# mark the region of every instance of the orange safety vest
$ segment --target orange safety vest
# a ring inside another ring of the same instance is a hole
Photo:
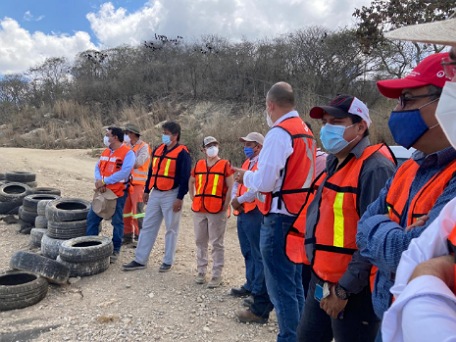
[[[176,174],[176,165],[178,156],[180,152],[184,150],[188,153],[188,148],[184,145],[177,145],[169,151],[165,150],[166,144],[162,144],[157,147],[153,153],[152,157],[151,170],[151,176],[149,184],[149,191],[153,188],[162,191],[167,191],[172,189],[173,187]]]
[[[98,166],[99,166],[100,173],[103,179],[110,176],[121,169],[123,164],[124,159],[126,155],[131,149],[123,143],[120,147],[111,153],[111,149],[107,148],[104,150],[100,158]],[[124,196],[125,184],[128,180],[126,179],[119,182],[112,184],[107,184],[106,187],[115,193],[119,197]]]
[[[148,174],[148,172],[150,161],[150,147],[143,141],[142,140],[139,144],[135,144],[132,148],[132,149],[135,154],[136,157],[138,152],[138,151],[145,146],[147,146],[148,150],[148,154],[149,156],[143,164],[138,167],[133,169],[131,173],[130,179],[130,183],[133,185],[139,185],[144,186],[146,182]]]
[[[285,166],[281,173],[283,176],[283,181],[280,190],[274,193],[270,192],[269,193],[257,192],[256,204],[263,215],[267,215],[270,210],[273,197],[278,197],[278,206],[280,210],[283,202],[287,211],[291,214],[297,215],[305,200],[308,194],[311,190],[311,185],[315,177],[315,168],[316,144],[312,133],[300,117],[292,117],[283,121],[272,129],[283,129],[291,136],[292,140],[293,153],[288,158]]]
[[[223,208],[223,204],[227,190],[225,179],[226,177],[226,169],[229,164],[229,160],[219,159],[213,166],[208,167],[205,158],[197,162],[194,169],[195,185],[196,190],[192,205],[192,210],[196,212],[204,210],[211,214],[219,213]]]
[[[443,169],[437,173],[418,191],[410,202],[407,215],[406,226],[409,226],[415,222],[417,218],[428,214],[443,191],[456,174],[456,160],[451,162]],[[386,197],[386,202],[388,209],[388,213],[391,220],[399,224],[404,213],[404,210],[409,199],[409,192],[413,181],[419,168],[419,164],[410,158],[400,166],[393,179],[389,190]]]
[[[251,201],[253,202],[246,202],[242,203],[243,211],[245,213],[247,213],[255,209],[257,205],[255,201]],[[236,195],[236,197],[241,197],[244,193],[248,191],[248,188],[242,183],[240,183],[237,190]],[[250,160],[250,159],[245,160],[245,161],[241,167],[244,170],[249,170]],[[258,167],[257,168],[258,161],[256,161],[250,171],[256,171]],[[236,210],[232,213],[236,216],[239,215],[239,211]]]

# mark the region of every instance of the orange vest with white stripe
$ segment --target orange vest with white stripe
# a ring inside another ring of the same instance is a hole
[[[242,203],[243,211],[245,213],[247,213],[255,209],[257,205],[256,204],[255,200],[251,202],[246,202]],[[240,183],[237,190],[236,194],[236,198],[241,196],[248,191],[248,188],[242,183]],[[243,164],[241,167],[244,170],[249,170],[250,163],[250,159],[247,159]],[[258,161],[256,161],[250,171],[256,171],[257,169]],[[236,210],[233,212],[236,217],[240,213]]]
[[[148,171],[150,163],[150,147],[145,142],[141,141],[140,144],[135,144],[132,148],[132,149],[136,156],[137,156],[139,150],[145,146],[147,146],[148,150],[148,154],[149,156],[143,164],[138,167],[133,169],[131,173],[130,182],[133,185],[139,185],[144,186],[146,182],[148,174]]]
[[[285,166],[281,173],[283,176],[283,181],[280,190],[274,193],[270,192],[268,193],[258,192],[256,202],[259,209],[266,216],[270,211],[273,197],[278,197],[278,208],[280,209],[283,203],[286,210],[291,214],[297,214],[305,201],[315,176],[316,143],[311,131],[299,117],[292,117],[283,121],[271,129],[283,129],[291,136],[292,140],[293,153],[288,158]]]
[[[415,195],[408,206],[408,211],[406,221],[406,226],[409,226],[415,222],[417,218],[428,214],[443,191],[456,174],[456,160],[451,162],[443,169],[434,175]],[[415,160],[409,159],[400,166],[393,179],[386,198],[386,202],[388,209],[388,213],[391,220],[399,224],[409,201],[409,194],[412,183],[419,168],[419,165]]]
[[[117,172],[121,170],[126,155],[131,149],[124,144],[123,144],[111,154],[111,149],[107,148],[103,151],[98,164],[101,176],[104,178],[108,177]],[[107,184],[106,187],[115,193],[119,197],[124,196],[125,184],[128,180],[126,179],[119,182],[112,184]]]
[[[178,156],[182,150],[189,151],[185,145],[177,145],[169,151],[165,150],[166,144],[162,144],[157,147],[153,153],[152,157],[151,170],[151,176],[149,184],[149,189],[154,188],[161,191],[167,191],[172,189],[173,187],[176,174],[176,168],[177,160]]]
[[[220,159],[212,166],[208,168],[206,160],[202,159],[197,162],[194,169],[195,185],[195,194],[192,205],[192,210],[196,212],[203,211],[214,214],[220,212],[223,208],[227,188],[225,180],[226,169],[229,164],[229,160]]]

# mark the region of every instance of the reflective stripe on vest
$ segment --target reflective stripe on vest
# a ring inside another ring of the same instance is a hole
[[[121,170],[126,155],[131,149],[124,144],[123,144],[111,154],[111,150],[108,148],[104,150],[100,158],[99,164],[98,164],[101,176],[104,178],[111,176],[112,174]],[[118,197],[124,196],[125,184],[126,180],[122,180],[118,182],[113,184],[107,184],[106,187],[113,191]]]
[[[178,155],[184,150],[188,153],[187,147],[183,145],[176,145],[175,147],[168,151],[165,149],[166,145],[162,144],[154,150],[153,155],[151,167],[151,178],[149,184],[149,189],[155,188],[161,191],[167,191],[173,189],[176,173],[176,166]]]

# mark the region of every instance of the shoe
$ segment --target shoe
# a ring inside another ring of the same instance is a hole
[[[222,282],[222,278],[221,276],[219,277],[212,277],[212,278],[207,285],[207,288],[216,288],[220,286]]]
[[[137,270],[144,269],[147,267],[144,265],[140,264],[133,260],[129,263],[122,266],[123,271],[132,271]]]
[[[256,315],[248,309],[246,310],[242,310],[235,313],[237,317],[241,323],[253,323],[264,324],[268,322],[268,318],[264,318]]]
[[[195,278],[195,282],[198,284],[204,284],[206,281],[206,274],[204,273],[198,273],[197,277]]]
[[[122,245],[128,245],[133,243],[133,236],[131,235],[124,235],[123,239],[122,240]]]
[[[231,295],[235,297],[246,297],[250,295],[251,293],[252,292],[248,290],[243,286],[239,287],[241,288],[232,288],[230,292],[230,296]]]
[[[167,263],[162,263],[162,264],[159,269],[159,272],[163,272],[161,273],[168,272],[172,267],[172,265],[166,264]]]
[[[248,308],[250,308],[250,306],[254,303],[254,299],[253,296],[250,295],[250,296],[244,299],[242,303],[242,305]]]
[[[119,256],[119,252],[118,251],[114,251],[110,257],[110,262],[111,264],[116,262]]]

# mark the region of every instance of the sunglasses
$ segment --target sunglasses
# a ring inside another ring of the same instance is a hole
[[[405,108],[407,106],[407,102],[422,98],[432,97],[436,96],[438,97],[442,94],[438,93],[429,93],[427,94],[411,96],[403,94],[399,96],[398,101],[401,107],[401,108]]]
[[[454,78],[456,74],[456,61],[450,58],[451,57],[445,57],[447,58],[443,58],[441,64],[445,73],[446,77],[450,79],[450,80]]]

